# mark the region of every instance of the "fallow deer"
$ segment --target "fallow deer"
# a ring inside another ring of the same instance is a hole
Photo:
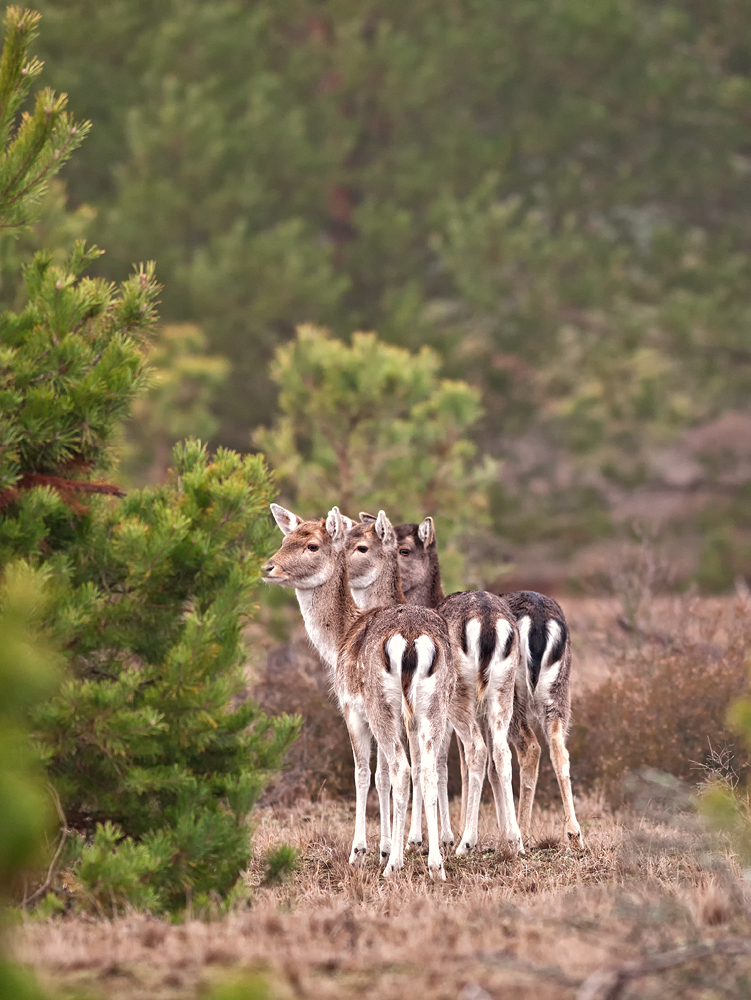
[[[470,762],[472,754],[478,763],[468,766],[462,814],[463,836],[456,853],[463,856],[476,846],[478,837],[478,814],[484,774],[485,746],[491,762],[499,828],[513,850],[524,852],[514,812],[508,732],[513,708],[514,686],[519,656],[519,643],[514,617],[506,603],[493,595],[469,593],[445,599],[438,610],[447,620],[457,678],[447,734],[438,759],[439,805],[443,842],[452,842],[447,795],[447,752],[452,726],[456,731],[463,750],[462,761]],[[353,526],[348,533],[347,545],[351,592],[359,607],[400,604],[405,600],[400,583],[396,531],[381,510],[377,517],[360,513],[361,524]],[[414,848],[422,842],[419,746],[411,739],[413,786],[413,811],[408,844]],[[468,732],[460,728],[461,720],[470,720]]]
[[[279,505],[271,504],[272,515],[285,536],[281,547],[262,568],[264,581],[295,589],[309,638],[331,670],[333,686],[352,742],[356,776],[356,817],[350,864],[360,865],[367,849],[365,805],[370,782],[370,750],[373,735],[387,765],[394,798],[394,816],[388,862],[383,874],[388,877],[403,867],[405,826],[409,792],[409,764],[402,737],[402,715],[414,726],[420,746],[422,783],[429,834],[428,866],[431,874],[445,879],[438,832],[436,756],[446,730],[455,677],[446,622],[437,612],[405,606],[359,611],[350,596],[345,546],[346,526],[337,507],[332,508],[326,519],[304,520]]]
[[[536,722],[541,728],[547,741],[564,808],[564,834],[574,846],[583,847],[581,830],[576,817],[570,778],[570,764],[566,741],[570,717],[570,693],[571,649],[570,633],[561,606],[551,598],[534,592],[523,591],[503,595],[517,621],[521,644],[520,666],[516,678],[514,707],[509,736],[516,749],[520,765],[520,792],[518,820],[522,836],[528,842],[539,767],[540,747],[533,727]],[[399,568],[402,588],[408,603],[443,610],[444,599],[433,519],[429,517],[419,524],[405,524],[397,526]],[[465,785],[465,764],[462,760],[462,778]],[[488,764],[492,784],[492,762]]]

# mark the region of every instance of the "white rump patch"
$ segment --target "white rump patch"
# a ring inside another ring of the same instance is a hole
[[[505,650],[507,641],[512,631],[512,625],[505,619],[499,618],[497,622],[496,628],[498,640],[497,651],[499,658]],[[513,648],[513,642],[510,648]]]
[[[561,637],[561,628],[557,621],[549,619],[546,628],[548,639],[542,660],[536,693],[536,698],[545,702],[549,701],[551,687],[555,682],[560,671],[561,659],[550,664],[549,660],[551,651]]]
[[[407,644],[402,634],[396,633],[386,642],[386,652],[390,662],[392,672],[397,676],[401,677],[401,669],[403,657]]]
[[[517,621],[520,638],[520,646],[521,654],[517,674],[517,686],[521,685],[523,690],[527,690],[532,694],[529,684],[528,676],[529,648],[529,633],[531,625],[531,620],[530,616],[526,615]]]
[[[469,660],[467,667],[471,672],[473,676],[476,676],[478,667],[479,655],[479,646],[481,630],[481,620],[474,618],[466,622],[464,626],[466,639],[467,653],[466,655]]]
[[[418,660],[416,674],[421,677],[426,676],[433,663],[436,652],[435,644],[433,640],[430,636],[423,634],[418,637],[415,641],[415,646]]]

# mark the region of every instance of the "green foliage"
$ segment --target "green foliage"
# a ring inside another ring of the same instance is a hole
[[[151,380],[148,390],[134,401],[123,451],[123,472],[129,480],[163,481],[166,476],[171,447],[178,441],[188,437],[211,438],[219,425],[210,408],[227,377],[229,365],[226,358],[206,355],[206,340],[201,330],[193,324],[173,324],[161,328],[147,356]]]
[[[742,787],[738,787],[738,775],[734,773],[729,775],[718,774],[715,779],[707,783],[700,800],[701,810],[713,826],[729,837],[733,847],[747,864],[751,857],[751,800],[749,796],[748,777],[744,782]],[[740,736],[747,748],[751,749],[751,699],[747,696],[733,701],[728,711],[728,723],[733,732]]]
[[[65,257],[44,249],[24,269],[26,292],[18,311],[0,314],[0,560],[13,593],[25,594],[24,574],[39,574],[49,585],[49,606],[35,612],[46,637],[67,654],[68,669],[59,691],[50,697],[34,681],[32,647],[12,632],[6,650],[27,667],[28,679],[7,701],[8,725],[0,735],[10,760],[18,760],[18,776],[3,773],[3,790],[13,804],[0,813],[1,870],[16,871],[36,842],[40,799],[31,780],[25,785],[24,731],[13,719],[25,713],[33,725],[33,745],[44,762],[63,820],[58,855],[71,832],[79,835],[77,857],[68,857],[79,887],[77,903],[110,913],[124,906],[148,909],[173,908],[231,890],[250,854],[247,814],[297,731],[296,719],[269,720],[246,696],[242,628],[251,610],[261,562],[272,545],[267,507],[274,494],[263,458],[221,450],[211,458],[198,441],[176,445],[171,482],[125,495],[117,486],[94,478],[115,465],[115,448],[136,393],[145,386],[147,337],[156,320],[154,266],[141,267],[121,286],[82,274],[100,254],[79,242]],[[14,142],[27,143],[29,190],[0,207],[0,221],[15,227],[20,206],[43,190],[58,148],[65,118],[60,110],[57,127],[39,138],[27,121],[6,142],[6,155],[16,157]],[[10,93],[26,57],[12,46],[29,36],[17,28],[0,61],[0,93]],[[11,10],[9,26],[36,22]],[[7,597],[10,628],[20,615]],[[12,97],[9,105],[15,114],[21,97]]]
[[[94,232],[111,250],[98,271],[113,278],[135,259],[156,256],[167,285],[163,306],[168,322],[194,322],[206,331],[211,350],[232,360],[229,390],[216,403],[222,442],[244,447],[249,429],[268,421],[275,402],[266,364],[302,321],[326,325],[340,338],[357,329],[376,329],[387,342],[414,350],[427,342],[439,351],[447,374],[480,388],[487,418],[472,431],[489,454],[506,459],[495,527],[512,543],[543,531],[577,545],[608,532],[617,497],[641,484],[664,490],[662,451],[684,429],[733,407],[747,409],[749,263],[747,109],[751,80],[747,46],[751,9],[744,1],[624,0],[564,0],[542,10],[525,0],[456,2],[382,0],[236,4],[173,0],[125,4],[112,0],[44,0],[46,43],[55,76],[99,127],[69,176],[74,204],[95,204]],[[598,492],[590,513],[571,514],[581,490]],[[721,527],[736,547],[740,522],[728,508]],[[702,578],[728,582],[709,565]],[[734,570],[748,572],[746,555]]]
[[[474,465],[475,448],[467,435],[481,414],[478,392],[462,382],[439,379],[439,358],[426,347],[416,354],[380,342],[374,333],[354,333],[351,346],[330,337],[326,330],[309,326],[299,328],[296,340],[277,351],[271,373],[280,388],[279,402],[282,413],[271,429],[257,432],[256,441],[266,452],[294,506],[303,515],[318,516],[336,500],[345,512],[356,517],[359,510],[386,508],[393,522],[421,520],[427,513],[436,516],[441,538],[452,539],[463,524],[481,521],[486,509],[486,487],[494,472],[492,464]]]
[[[50,824],[49,796],[44,789],[39,757],[28,747],[27,714],[40,700],[50,695],[57,681],[58,660],[38,633],[48,603],[44,593],[45,572],[35,572],[22,562],[5,567],[0,587],[0,899],[7,899],[20,871],[40,861],[40,843]]]
[[[282,843],[276,848],[269,851],[264,860],[265,864],[264,885],[274,885],[283,881],[296,870],[299,853],[297,849],[286,843]]]
[[[0,63],[0,147],[3,151],[0,157],[0,215],[3,229],[13,236],[35,219],[49,182],[84,139],[90,128],[90,122],[76,122],[66,111],[67,95],[57,95],[48,88],[37,93],[33,112],[24,114],[18,123],[18,115],[33,83],[41,73],[43,65],[37,58],[28,59],[28,47],[36,37],[40,15],[33,11],[13,6],[7,8],[5,17],[6,33]]]
[[[24,877],[34,877],[44,857],[44,839],[52,824],[49,794],[44,786],[44,774],[38,756],[28,744],[27,713],[41,699],[49,696],[57,685],[60,662],[39,632],[49,602],[45,586],[47,574],[18,561],[5,567],[0,584],[0,905],[7,904],[13,891],[17,891]],[[11,1000],[43,1000],[43,993],[29,973],[4,960],[0,952],[0,998]]]
[[[85,542],[67,550],[67,565],[58,578],[61,596],[52,627],[59,642],[72,651],[70,673],[59,694],[33,711],[35,731],[70,825],[83,829],[110,820],[146,848],[143,852],[127,839],[116,848],[111,831],[92,857],[96,863],[78,875],[95,899],[113,877],[112,892],[149,905],[163,901],[174,907],[194,893],[230,890],[249,855],[249,832],[243,821],[297,731],[296,719],[269,720],[252,701],[244,700],[242,625],[252,608],[261,560],[272,544],[266,510],[273,493],[262,459],[220,450],[212,462],[201,444],[190,442],[175,449],[173,482],[131,493],[115,507],[98,500],[92,503]],[[134,893],[147,873],[154,895]],[[130,874],[132,888],[118,882],[112,869]],[[154,872],[148,867],[155,856],[162,859]]]
[[[259,973],[244,976],[219,985],[212,988],[206,996],[206,1000],[270,1000],[275,995],[270,986],[266,976]]]
[[[43,475],[66,476],[99,467],[103,469],[112,463],[110,447],[118,421],[124,418],[144,376],[141,341],[155,320],[153,303],[157,290],[152,267],[142,268],[118,290],[104,280],[81,277],[83,271],[100,253],[79,243],[61,265],[53,265],[50,253],[39,252],[24,272],[29,302],[20,313],[4,312],[0,348],[0,411],[3,417],[0,433],[0,489],[11,491],[24,476]],[[21,551],[33,553],[36,540],[29,536]],[[0,545],[8,544],[6,526]]]

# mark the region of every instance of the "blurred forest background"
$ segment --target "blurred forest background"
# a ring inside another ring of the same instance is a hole
[[[472,511],[492,532],[482,540],[482,559],[513,568],[507,581],[543,585],[606,580],[614,546],[635,531],[658,538],[669,554],[673,582],[697,580],[705,590],[722,590],[751,575],[751,201],[751,7],[742,0],[556,0],[552,2],[472,0],[285,0],[42,0],[43,30],[38,47],[48,85],[68,93],[77,114],[95,123],[89,138],[50,193],[43,223],[4,255],[3,274],[17,273],[17,259],[41,244],[65,248],[81,235],[107,249],[92,272],[119,281],[137,260],[156,259],[164,326],[152,357],[160,380],[135,413],[122,475],[134,482],[162,479],[173,442],[191,432],[244,451],[261,444],[304,463],[316,448],[287,409],[280,415],[276,386],[284,388],[284,354],[273,357],[303,323],[317,324],[348,344],[354,330],[375,331],[384,344],[417,353],[436,377],[467,382],[455,440],[466,430],[478,450],[464,460]],[[462,519],[461,479],[450,499],[452,519]],[[5,306],[18,285],[2,282]]]

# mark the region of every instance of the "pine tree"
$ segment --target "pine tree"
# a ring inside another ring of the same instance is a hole
[[[460,580],[462,560],[455,545],[459,534],[482,526],[487,510],[487,487],[496,475],[493,462],[475,463],[475,446],[467,436],[482,414],[478,392],[465,383],[439,378],[440,359],[428,347],[415,354],[380,341],[374,333],[354,333],[350,345],[334,338],[324,329],[306,325],[298,329],[296,339],[276,352],[271,374],[278,385],[281,413],[272,427],[256,433],[256,439],[274,466],[291,505],[303,515],[315,516],[335,499],[350,517],[360,510],[386,509],[393,521],[419,521],[428,514],[435,516],[442,543],[446,572]]]
[[[51,251],[38,252],[25,269],[25,306],[0,314],[0,563],[6,583],[34,569],[47,579],[52,599],[42,622],[46,637],[66,653],[68,668],[59,693],[30,707],[34,744],[43,760],[65,821],[66,850],[79,888],[79,904],[107,912],[126,904],[154,910],[200,902],[231,890],[250,854],[247,814],[296,733],[295,719],[267,719],[245,695],[243,625],[251,609],[261,561],[272,544],[267,506],[274,493],[263,458],[220,451],[213,457],[195,440],[175,447],[173,474],[167,484],[126,494],[112,479],[116,444],[135,397],[145,384],[148,340],[156,319],[154,265],[142,266],[122,285],[83,276],[99,252],[80,243],[59,262]],[[5,94],[5,153],[0,162],[5,194],[0,197],[0,223],[12,232],[30,221],[46,181],[86,130],[65,114],[65,99],[44,91],[34,114],[14,129],[14,116],[39,64],[25,61],[37,16],[11,7],[0,69],[0,95]]]

